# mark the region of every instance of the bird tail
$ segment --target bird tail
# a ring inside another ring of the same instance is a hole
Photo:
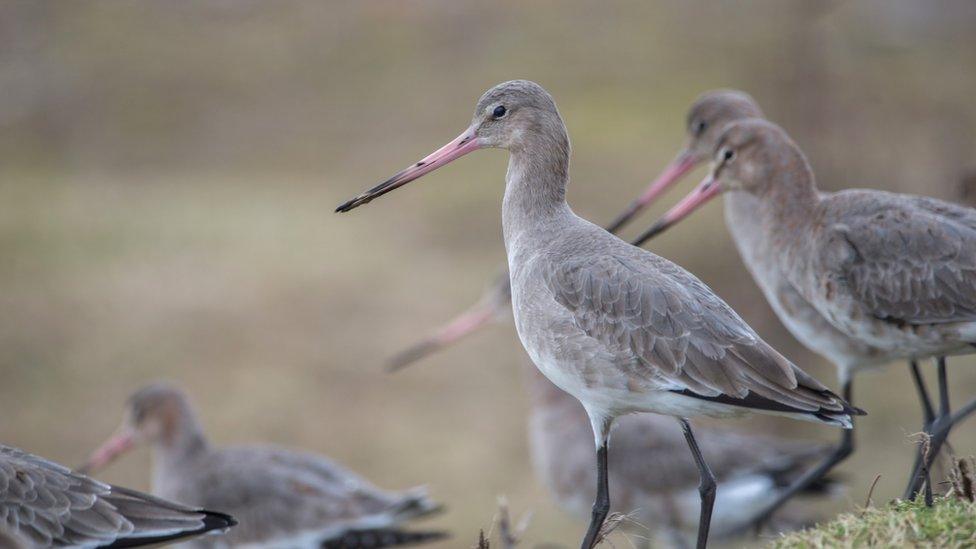
[[[439,513],[444,510],[444,506],[430,499],[425,488],[421,486],[408,490],[403,493],[403,497],[397,502],[391,510],[394,522],[399,522],[417,519]]]
[[[221,533],[236,525],[237,521],[229,515],[218,512],[188,507],[128,489],[113,486],[111,494],[105,497],[106,502],[114,506],[118,512],[132,523],[132,531],[126,535],[122,536],[106,547],[116,548],[146,546],[164,543],[211,533]]]
[[[442,531],[418,531],[414,532],[395,529],[370,529],[349,531],[339,538],[323,542],[320,549],[377,549],[389,547],[413,545],[436,541],[448,538],[449,534]]]

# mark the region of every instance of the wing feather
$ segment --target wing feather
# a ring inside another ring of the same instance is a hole
[[[685,270],[659,257],[642,253],[640,257],[609,255],[598,258],[551,261],[545,270],[546,286],[556,302],[570,312],[576,325],[590,337],[596,339],[623,362],[638,361],[649,378],[661,379],[704,397],[727,396],[742,400],[752,393],[801,411],[844,410],[843,404],[822,385],[805,374],[767,344],[726,304],[703,283]]]
[[[225,516],[183,506],[136,492],[108,485],[72,471],[55,463],[11,447],[0,445],[0,527],[17,533],[36,546],[67,545],[83,547],[107,546],[113,544],[138,545],[141,538],[147,541],[183,537],[233,525],[233,520]],[[211,518],[218,520],[208,525]]]
[[[876,318],[907,324],[936,324],[976,320],[976,210],[920,197],[901,197],[884,193],[862,191],[836,194],[830,199],[846,201],[837,222],[829,227],[826,238],[834,245],[826,247],[821,260],[866,311]]]

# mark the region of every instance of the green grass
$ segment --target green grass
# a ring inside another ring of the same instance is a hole
[[[957,548],[976,546],[976,503],[948,496],[936,499],[932,508],[926,507],[921,500],[913,502],[897,501],[882,507],[871,507],[840,515],[833,520],[814,528],[785,535],[773,542],[771,546],[778,549],[858,548],[869,547],[924,547]]]

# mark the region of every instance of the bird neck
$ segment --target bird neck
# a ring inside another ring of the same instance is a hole
[[[170,467],[206,451],[209,447],[204,431],[190,405],[186,400],[181,399],[169,402],[161,417],[161,432],[153,447],[153,459],[161,467]]]
[[[787,169],[779,170],[761,190],[759,213],[766,230],[782,236],[800,234],[800,229],[814,222],[815,215],[820,199],[812,171],[802,155],[798,155]]]
[[[506,180],[506,187],[502,210],[504,232],[507,242],[519,232],[547,225],[555,217],[562,215],[569,211],[565,196],[569,176],[570,146],[568,137],[561,121],[553,131],[534,133],[522,138],[519,144],[510,148],[510,157]]]

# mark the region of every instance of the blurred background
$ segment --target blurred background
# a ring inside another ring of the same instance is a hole
[[[800,143],[824,188],[871,187],[959,200],[959,182],[976,168],[976,4],[963,0],[930,3],[882,0],[841,2],[506,2],[400,1],[352,2],[223,0],[204,2],[3,2],[0,12],[0,441],[76,465],[117,426],[127,394],[153,379],[172,379],[190,392],[215,443],[270,442],[326,453],[389,489],[425,484],[450,510],[434,522],[457,535],[443,546],[467,546],[491,521],[499,494],[507,495],[514,511],[535,510],[527,541],[576,544],[584,526],[561,514],[531,474],[525,432],[528,403],[520,371],[521,351],[510,323],[503,323],[397,376],[383,373],[386,359],[476,299],[504,260],[499,213],[507,154],[482,151],[352,215],[333,215],[335,205],[435,149],[467,126],[476,99],[492,84],[515,78],[535,79],[555,95],[575,146],[570,201],[580,215],[604,224],[671,159],[683,142],[685,110],[700,92],[721,86],[745,89]],[[863,503],[877,474],[876,502],[901,493],[921,418],[904,363],[858,378],[855,400],[872,414],[860,421],[859,452],[840,469],[852,486],[839,508]],[[695,272],[736,308],[767,340],[809,371],[836,386],[833,367],[795,342],[773,316],[730,243],[718,203],[655,241],[649,247]],[[107,481],[148,489],[149,454],[144,449],[101,475]],[[762,418],[733,424],[833,441],[836,430]],[[976,359],[951,360],[955,402],[976,393]],[[702,169],[626,233],[633,236],[696,183]],[[976,420],[958,429],[952,443],[959,454],[976,453]]]

